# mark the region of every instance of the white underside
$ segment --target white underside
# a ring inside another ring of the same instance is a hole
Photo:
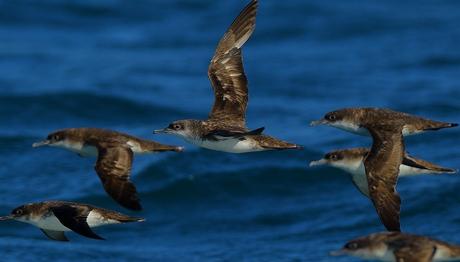
[[[363,194],[369,197],[369,191],[367,178],[364,165],[362,161],[356,161],[356,163],[352,162],[343,163],[339,162],[336,162],[330,165],[343,170],[351,174],[354,183]],[[399,176],[402,177],[418,175],[424,174],[437,173],[431,170],[416,168],[405,165],[400,165],[400,171]]]
[[[339,122],[331,123],[330,125],[345,131],[364,136],[371,136],[369,132],[366,128],[359,127],[359,126],[353,123],[342,121],[337,121]],[[408,136],[415,135],[425,132],[424,131],[420,131],[410,132],[408,127],[404,125],[402,132],[403,137],[404,136]]]
[[[33,217],[28,220],[18,219],[19,221],[31,224],[37,227],[48,230],[59,231],[72,231],[61,223],[53,213],[48,216],[40,217]],[[88,215],[87,219],[87,223],[89,227],[97,227],[112,224],[116,224],[120,223],[119,221],[108,219],[103,218],[99,213],[95,211],[91,211]]]
[[[83,143],[79,142],[72,142],[65,140],[67,141],[62,141],[49,145],[51,146],[63,148],[69,150],[78,154],[81,156],[86,157],[97,157],[98,155],[98,151],[96,147],[92,146],[84,145]],[[138,143],[134,141],[129,141],[125,144],[130,147],[133,152],[138,154],[143,152],[140,147],[139,143]]]
[[[354,255],[363,259],[370,260],[374,260],[390,262],[397,262],[393,251],[386,248],[382,248],[381,250],[374,250],[374,252],[370,253],[366,251],[359,252],[359,251],[355,254]],[[442,246],[438,245],[436,251],[435,255],[433,257],[432,261],[434,262],[457,261],[460,259],[458,258],[454,258],[450,256],[450,253],[448,249]]]
[[[197,146],[205,148],[212,150],[233,153],[243,153],[261,151],[267,150],[257,145],[255,141],[251,139],[246,139],[241,141],[238,139],[227,139],[223,140],[215,141],[196,139],[186,139],[186,141]]]

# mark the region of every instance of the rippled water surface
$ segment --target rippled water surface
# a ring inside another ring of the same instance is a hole
[[[440,120],[459,122],[460,74],[460,2],[451,0],[371,1],[261,0],[256,31],[244,48],[244,63],[250,86],[250,100],[247,119],[249,128],[266,127],[266,133],[304,145],[304,151],[267,152],[239,155],[214,152],[187,145],[187,151],[181,154],[171,153],[136,157],[133,170],[133,181],[138,185],[145,212],[132,213],[119,207],[105,194],[93,169],[94,159],[81,158],[66,151],[50,148],[33,149],[30,144],[45,137],[48,132],[65,127],[105,127],[166,143],[186,145],[174,137],[152,135],[152,130],[163,127],[173,120],[188,118],[206,118],[213,99],[206,72],[209,60],[221,35],[247,1],[176,0],[166,1],[133,1],[103,0],[62,1],[2,0],[0,6],[0,211],[3,215],[22,203],[53,199],[85,202],[148,218],[146,223],[114,226],[96,229],[108,241],[94,241],[69,232],[70,243],[50,242],[37,228],[16,222],[1,222],[0,250],[2,261],[141,261],[356,261],[350,258],[330,258],[327,253],[340,247],[350,238],[383,230],[371,204],[352,186],[347,175],[331,168],[310,169],[306,165],[331,149],[370,145],[371,140],[326,127],[311,128],[307,124],[331,110],[351,106],[370,106],[387,107]],[[460,179],[457,174],[400,179],[398,189],[402,197],[402,230],[460,243],[460,199]],[[460,168],[459,128],[408,138],[405,143],[410,154],[453,168]]]

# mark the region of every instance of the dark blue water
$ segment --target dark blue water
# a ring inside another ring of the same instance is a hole
[[[17,222],[0,223],[0,254],[3,261],[141,261],[356,261],[349,258],[330,258],[327,253],[340,247],[350,238],[383,230],[371,204],[352,186],[347,175],[331,168],[308,169],[307,164],[331,149],[370,145],[370,140],[326,127],[310,128],[308,124],[328,111],[349,106],[370,106],[387,107],[440,120],[459,122],[460,74],[460,2],[452,0],[371,1],[261,0],[256,31],[244,48],[244,62],[250,85],[248,124],[251,128],[266,126],[266,133],[306,146],[304,151],[269,152],[235,155],[199,149],[188,144],[185,154],[169,153],[136,157],[132,174],[146,211],[134,214],[119,207],[105,194],[93,169],[94,159],[83,159],[66,151],[49,148],[32,149],[31,144],[53,130],[68,127],[104,127],[167,143],[185,145],[174,137],[152,135],[152,130],[163,127],[172,120],[188,118],[206,118],[214,98],[207,77],[207,66],[219,38],[247,1],[176,0],[166,1],[116,1],[2,0],[0,5],[0,211],[3,215],[22,203],[53,199],[84,202],[146,217],[146,223],[105,227],[95,230],[108,241],[94,241],[69,232],[70,243],[50,242],[37,228]],[[460,243],[460,179],[456,174],[401,179],[398,188],[402,198],[402,230]],[[459,129],[450,129],[406,139],[407,148],[413,155],[453,168],[460,168]]]

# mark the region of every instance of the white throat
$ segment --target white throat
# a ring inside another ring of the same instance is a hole
[[[329,124],[329,125],[343,130],[349,132],[360,135],[366,136],[370,136],[370,134],[366,128],[363,128],[356,124],[352,122],[346,121],[338,121],[334,122]]]

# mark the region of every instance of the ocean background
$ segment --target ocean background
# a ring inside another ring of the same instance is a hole
[[[371,203],[356,190],[344,172],[330,168],[309,168],[307,164],[331,150],[359,146],[370,146],[371,140],[328,127],[309,127],[310,121],[321,118],[326,112],[344,107],[365,106],[386,107],[439,120],[460,123],[460,1],[452,0],[365,1],[321,0],[260,0],[256,31],[244,47],[244,65],[249,82],[250,98],[247,119],[249,128],[267,127],[265,133],[306,146],[303,151],[280,151],[244,154],[231,154],[199,149],[174,137],[152,134],[152,130],[164,127],[173,120],[192,118],[205,119],[214,100],[207,74],[208,63],[221,36],[248,1],[176,0],[151,1],[91,0],[20,0],[16,1],[0,0],[0,214],[7,214],[15,207],[25,203],[54,199],[83,202],[146,218],[146,223],[107,226],[94,230],[108,241],[97,241],[69,232],[70,243],[51,242],[36,227],[13,221],[0,223],[0,258],[5,261],[358,261],[350,257],[330,258],[328,253],[339,248],[349,239],[384,230]],[[160,142],[187,146],[184,153],[166,153],[136,157],[132,174],[145,210],[138,213],[123,209],[106,195],[93,168],[95,159],[80,157],[67,151],[53,148],[32,148],[31,144],[46,137],[49,132],[66,127],[97,127],[113,129]],[[398,186],[402,201],[401,223],[404,231],[460,243],[460,175],[441,175],[402,178]],[[459,128],[433,132],[405,139],[407,150],[414,156],[452,168],[460,168]]]

